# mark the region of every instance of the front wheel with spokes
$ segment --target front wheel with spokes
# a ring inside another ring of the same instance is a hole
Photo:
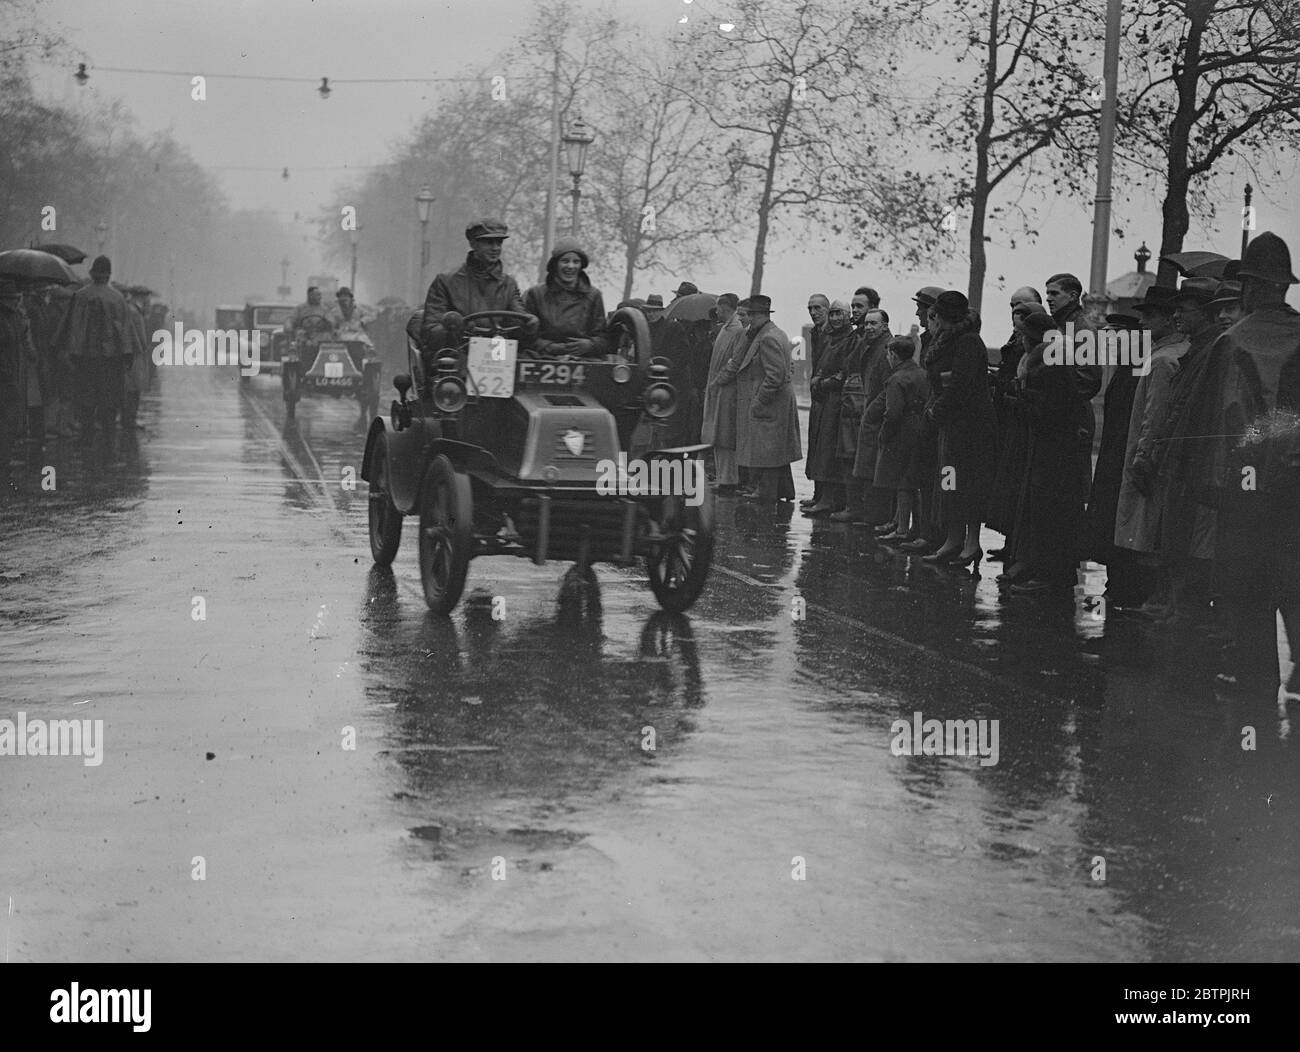
[[[656,524],[664,539],[644,558],[651,589],[663,610],[678,614],[689,608],[702,592],[711,565],[714,531],[712,490],[705,490],[702,503],[697,506],[688,505],[681,496],[662,499],[660,515]]]
[[[469,477],[458,471],[446,456],[439,455],[430,464],[421,487],[420,504],[419,565],[426,602],[433,613],[443,616],[449,615],[460,599],[465,582],[472,545],[473,497]]]

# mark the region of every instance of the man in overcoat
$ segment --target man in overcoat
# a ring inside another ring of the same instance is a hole
[[[749,469],[756,488],[755,499],[764,503],[793,499],[795,494],[790,464],[802,457],[796,399],[792,381],[792,347],[788,336],[771,321],[771,298],[757,293],[743,302],[750,317],[750,343],[741,361],[729,363],[718,376],[718,384],[736,384],[738,418],[743,416],[747,426],[740,426],[737,456],[740,465]]]
[[[1144,614],[1167,614],[1168,581],[1157,555],[1161,531],[1161,508],[1154,486],[1154,464],[1157,458],[1156,439],[1167,408],[1171,383],[1178,368],[1178,362],[1189,346],[1187,336],[1173,326],[1173,288],[1152,285],[1143,300],[1135,305],[1143,327],[1150,332],[1152,343],[1151,357],[1146,375],[1140,377],[1134,396],[1125,451],[1125,470],[1119,492],[1113,541],[1117,547],[1131,551],[1153,572],[1156,591],[1141,609]]]
[[[92,283],[77,290],[73,295],[56,341],[62,355],[71,360],[82,444],[90,444],[97,419],[107,438],[111,435],[117,411],[124,405],[126,370],[130,367],[133,351],[129,307],[124,296],[111,286],[111,261],[104,255],[94,260],[90,269]]]
[[[1288,688],[1294,694],[1300,687],[1300,488],[1300,315],[1285,299],[1288,286],[1297,283],[1286,242],[1267,231],[1248,244],[1239,272],[1245,316],[1217,341],[1214,365],[1197,397],[1209,407],[1198,415],[1217,437],[1189,475],[1191,486],[1202,500],[1215,500],[1219,511],[1213,583],[1236,639],[1231,671],[1239,688],[1271,707],[1276,702],[1278,667],[1276,616],[1280,610],[1295,667]]]
[[[717,491],[726,494],[734,492],[739,482],[738,464],[736,459],[737,425],[736,385],[719,386],[717,377],[731,360],[734,352],[743,346],[745,329],[736,313],[738,298],[734,293],[725,293],[718,297],[715,311],[723,325],[714,340],[706,386],[701,441],[713,446]]]

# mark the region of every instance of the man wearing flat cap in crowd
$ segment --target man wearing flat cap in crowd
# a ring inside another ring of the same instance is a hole
[[[748,346],[738,360],[734,357],[720,372],[716,381],[720,385],[735,383],[737,387],[738,438],[737,459],[741,467],[749,469],[756,491],[754,500],[771,505],[778,500],[794,500],[795,494],[791,463],[801,458],[800,431],[792,379],[792,347],[788,336],[771,321],[771,298],[756,293],[741,303],[749,315]]]
[[[507,225],[499,219],[484,218],[471,221],[464,232],[471,248],[463,265],[454,272],[437,274],[429,288],[419,326],[420,345],[427,354],[434,354],[440,348],[457,344],[460,338],[463,319],[470,314],[487,311],[508,311],[527,313],[519,286],[513,277],[506,274],[502,262],[503,241],[509,237]],[[530,340],[536,331],[536,318],[525,335]],[[408,332],[417,320],[413,316]]]

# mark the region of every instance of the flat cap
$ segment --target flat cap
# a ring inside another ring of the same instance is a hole
[[[507,224],[503,221],[498,219],[485,217],[470,222],[466,229],[466,236],[467,240],[491,239],[502,240],[509,237]]]

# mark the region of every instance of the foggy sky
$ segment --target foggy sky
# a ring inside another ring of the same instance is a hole
[[[191,0],[47,0],[42,9],[91,67],[92,82],[82,90],[71,77],[74,66],[39,68],[38,88],[54,100],[74,104],[87,92],[124,101],[145,133],[168,128],[219,181],[234,208],[270,209],[289,220],[297,212],[304,220],[290,280],[299,299],[306,274],[322,270],[314,220],[340,183],[362,166],[383,162],[389,145],[408,131],[441,90],[439,85],[398,84],[337,85],[330,98],[322,101],[312,84],[223,80],[221,72],[321,78],[446,76],[472,71],[532,18],[531,0],[230,0],[218,3]],[[869,283],[881,291],[895,331],[906,331],[914,289],[929,284],[966,289],[967,256],[963,229],[933,273],[898,274],[868,260],[847,271],[833,261],[847,257],[846,246],[811,229],[801,240],[780,236],[769,248],[764,291],[774,298],[776,322],[792,334],[802,325],[807,294],[815,290],[846,299],[856,285]],[[1092,201],[1026,198],[1038,207],[1037,226],[1044,234],[1032,245],[1014,231],[1019,249],[1007,249],[1008,234],[992,225],[984,309],[993,342],[1006,324],[1006,294],[1023,283],[1039,287],[1052,272],[1070,269],[1088,283]],[[667,298],[679,279],[689,278],[705,290],[748,292],[754,230],[747,224],[715,255],[712,266],[664,278],[639,278],[633,295],[661,292]],[[1143,199],[1125,210],[1118,181],[1112,227],[1123,227],[1126,237],[1110,241],[1110,276],[1134,269],[1133,253],[1143,239],[1155,251],[1160,237],[1159,200]],[[1300,190],[1255,185],[1259,230],[1271,229],[1285,237],[1300,260]],[[1185,246],[1237,255],[1242,171],[1212,230],[1194,223]],[[678,18],[693,12],[682,0],[612,0],[612,10],[645,26],[647,34],[675,32]],[[592,260],[592,278],[612,302],[620,285],[618,261]],[[358,290],[371,303],[392,290],[366,286],[366,253],[407,249],[368,244],[362,234]],[[271,289],[280,282],[279,267],[259,258],[249,285]],[[187,71],[184,78],[101,72],[94,67],[127,67]],[[536,262],[507,255],[508,269],[527,285],[536,271]],[[208,74],[207,102],[191,101],[189,75]],[[567,201],[560,197],[561,227],[567,218]],[[434,259],[434,270],[456,262]],[[505,69],[506,76],[532,70]],[[330,268],[345,279],[345,267]]]

